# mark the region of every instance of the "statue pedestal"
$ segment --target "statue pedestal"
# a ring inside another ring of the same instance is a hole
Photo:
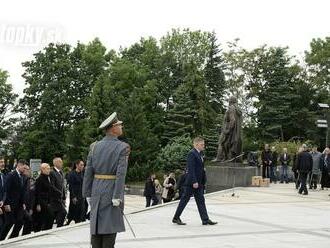
[[[206,189],[207,193],[217,191],[234,187],[246,187],[251,185],[251,181],[252,177],[258,175],[259,170],[258,167],[245,166],[243,163],[225,162],[226,163],[220,162],[211,162],[211,166],[206,166],[206,174],[207,178]]]

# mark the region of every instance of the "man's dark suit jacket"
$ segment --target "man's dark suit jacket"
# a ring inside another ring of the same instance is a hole
[[[281,163],[281,165],[289,165],[289,164],[291,160],[291,156],[287,153],[286,155],[286,159],[284,159],[284,154],[281,154],[280,159],[279,159]]]
[[[64,203],[66,199],[64,181],[64,176],[62,176],[59,172],[58,173],[54,167],[53,171],[50,172],[50,178],[52,182],[52,183],[59,192],[61,192],[60,196],[57,194],[51,194],[50,199],[50,203],[55,211],[60,209],[64,208]]]
[[[6,198],[4,204],[5,205],[10,205],[12,211],[23,209],[24,199],[25,201],[25,196],[27,192],[27,178],[23,175],[19,176],[16,170],[12,172],[11,172],[7,175],[5,188],[6,194]]]
[[[7,176],[5,174],[1,173],[0,176],[0,201],[6,202],[5,201],[6,196],[5,192],[6,178]]]
[[[200,153],[194,148],[189,152],[187,160],[187,165],[186,176],[185,185],[188,186],[192,187],[193,183],[197,183],[200,185],[205,185],[206,181],[206,177],[202,158]]]
[[[61,198],[61,192],[55,188],[52,184],[50,180],[48,180],[48,176],[44,174],[40,174],[36,181],[35,186],[35,204],[41,206],[41,208],[47,208],[50,203],[50,201],[51,197],[56,198]]]
[[[68,175],[68,180],[70,195],[70,199],[76,198],[78,199],[82,199],[82,192],[83,176],[83,172],[78,173],[77,171],[71,171],[69,177]]]

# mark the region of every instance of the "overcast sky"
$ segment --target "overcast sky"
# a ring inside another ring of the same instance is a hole
[[[156,0],[75,1],[65,0],[48,1],[34,0],[22,1],[12,0],[1,2],[0,29],[0,68],[9,72],[10,80],[14,87],[14,91],[21,94],[25,86],[21,75],[24,71],[20,63],[32,59],[33,53],[40,50],[50,42],[65,42],[74,45],[79,41],[86,43],[97,37],[109,48],[117,49],[121,46],[127,46],[137,41],[142,37],[152,36],[158,39],[164,35],[173,28],[189,28],[193,30],[215,31],[218,37],[218,41],[223,44],[236,38],[240,38],[242,46],[249,49],[265,44],[277,46],[289,46],[291,54],[302,56],[304,51],[308,49],[310,41],[314,38],[324,38],[330,35],[330,1],[326,0],[197,0],[168,0],[164,1]]]

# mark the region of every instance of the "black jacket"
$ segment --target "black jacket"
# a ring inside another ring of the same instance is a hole
[[[144,196],[150,197],[155,195],[155,188],[154,181],[149,177],[146,182],[145,185],[144,192]]]
[[[277,166],[278,155],[276,151],[275,151],[271,153],[271,161],[272,161],[271,165],[273,166]]]
[[[12,172],[11,172],[7,175],[5,188],[6,194],[6,198],[4,204],[5,205],[10,205],[12,210],[13,211],[18,210],[23,208],[24,201],[26,196],[27,188],[27,178],[23,175],[19,176],[19,175],[16,170]]]
[[[35,205],[35,185],[31,178],[28,178],[27,183],[27,190],[25,196],[25,198],[24,202],[26,206],[26,210],[29,211],[29,210],[33,210]]]
[[[52,207],[56,210],[63,208],[66,198],[64,182],[64,175],[56,171],[54,167],[53,171],[50,172],[50,176],[49,174],[52,183],[60,194],[60,197],[57,193],[55,194],[51,194],[50,202],[51,202]]]
[[[50,203],[51,185],[50,179],[47,175],[43,174],[40,174],[38,178],[36,179],[35,188],[35,203],[36,205],[40,205],[41,207],[45,207]]]
[[[330,172],[330,155],[328,155],[326,159],[325,154],[322,154],[320,161],[320,167],[321,171],[325,172],[327,172],[325,173]]]
[[[263,166],[267,166],[271,165],[269,163],[272,159],[272,154],[270,150],[263,150],[261,156],[261,158]]]
[[[289,154],[287,152],[286,157],[287,158],[284,158],[284,154],[282,154],[280,155],[280,159],[279,159],[281,163],[281,165],[289,165],[289,164],[291,160],[291,158]]]
[[[76,170],[70,172],[67,178],[69,186],[70,195],[70,199],[76,198],[78,199],[82,199],[82,192],[83,176],[84,178],[83,172],[78,173]]]
[[[201,155],[194,147],[189,153],[187,158],[186,177],[185,181],[185,185],[190,186],[191,186],[195,183],[197,183],[203,187],[206,183],[206,177],[203,160]]]
[[[306,151],[302,151],[304,152],[299,153],[297,159],[297,168],[298,172],[301,172],[306,173],[311,171],[313,167],[313,161],[312,157],[310,153]]]
[[[3,201],[4,203],[6,195],[5,192],[6,178],[7,176],[5,174],[1,173],[0,176],[0,201]]]

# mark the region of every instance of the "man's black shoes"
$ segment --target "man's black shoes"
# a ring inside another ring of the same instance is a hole
[[[174,218],[172,219],[172,223],[174,223],[180,225],[186,225],[186,223],[182,222],[180,218]]]
[[[214,222],[209,219],[201,224],[206,225],[216,225],[217,223],[218,222]]]
[[[186,223],[182,222],[183,221],[179,218],[174,218],[173,217],[172,222],[179,225],[186,225]],[[216,225],[217,223],[218,222],[214,222],[209,219],[207,221],[203,221],[202,224],[205,225]]]

